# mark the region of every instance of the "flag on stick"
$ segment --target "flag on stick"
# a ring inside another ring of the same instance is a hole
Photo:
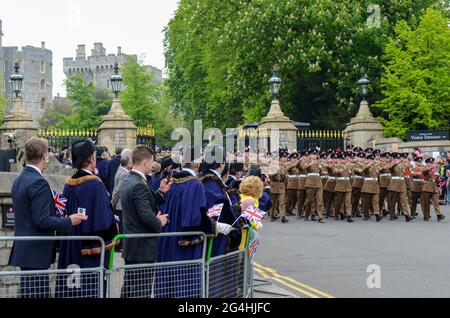
[[[212,218],[213,217],[220,217],[222,209],[223,209],[224,203],[215,205],[209,209],[207,213],[208,217]]]
[[[53,199],[53,200],[57,214],[57,215],[61,216],[65,216],[67,199],[65,198],[60,194],[52,189],[51,188]]]

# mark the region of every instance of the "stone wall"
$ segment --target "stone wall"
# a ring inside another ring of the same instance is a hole
[[[450,151],[450,141],[422,141],[408,142],[404,142],[398,138],[385,138],[375,141],[375,148],[385,151],[405,152],[412,153],[414,148],[419,148],[426,156],[431,157],[437,153],[445,152],[446,153]]]
[[[20,51],[18,47],[4,47],[3,51],[5,63],[5,72],[4,76],[5,86],[5,95],[8,101],[7,104],[9,110],[12,104],[12,100],[15,96],[12,90],[12,86],[9,79],[14,70],[14,64],[17,59],[20,63],[20,72],[24,78],[22,90],[20,97],[22,98],[26,112],[36,121],[42,113],[46,105],[51,103],[53,98],[52,91],[53,85],[52,70],[53,66],[52,59],[52,51],[45,48],[45,43],[41,42],[41,47],[25,46]]]
[[[2,22],[0,19],[0,96],[5,96],[5,80],[4,82],[5,74],[4,75],[5,70],[4,68],[5,66],[3,54],[2,41],[3,32],[2,34]]]
[[[92,82],[97,88],[104,89],[111,89],[110,78],[114,71],[114,64],[118,63],[120,68],[126,61],[127,57],[131,56],[132,58],[137,59],[137,55],[128,55],[121,52],[121,47],[118,47],[117,54],[106,54],[106,49],[104,48],[102,43],[94,43],[94,48],[91,52],[91,56],[86,57],[86,49],[84,44],[78,45],[75,58],[63,58],[63,69],[66,76],[68,77],[78,73],[82,74],[86,82]],[[162,71],[152,66],[146,66],[148,70],[154,73],[154,82],[162,82]]]

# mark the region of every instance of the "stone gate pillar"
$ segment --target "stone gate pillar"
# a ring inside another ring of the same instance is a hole
[[[345,131],[348,138],[347,142],[357,147],[367,148],[371,147],[375,147],[376,141],[384,138],[383,130],[384,130],[383,125],[374,118],[371,112],[367,101],[363,100],[360,105],[359,111],[355,117],[351,119],[350,123],[347,124]]]
[[[10,112],[4,117],[4,122],[0,129],[0,149],[9,149],[10,145],[4,135],[7,133],[11,133],[16,130],[23,130],[28,132],[31,137],[38,137],[38,127],[33,121],[30,115],[27,113],[25,111],[22,100],[19,98],[15,98],[12,103],[12,108]]]
[[[105,146],[112,152],[116,147],[120,147],[132,149],[136,146],[136,134],[137,128],[134,124],[130,116],[126,115],[122,107],[119,98],[114,98],[111,109],[107,115],[103,116],[103,120],[98,130],[98,145]]]

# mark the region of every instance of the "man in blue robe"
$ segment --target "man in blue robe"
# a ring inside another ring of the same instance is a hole
[[[94,175],[96,164],[96,148],[91,140],[75,142],[72,147],[73,157],[73,166],[78,169],[74,176],[68,178],[64,188],[63,195],[67,200],[66,207],[67,215],[77,214],[85,214],[89,219],[81,224],[72,228],[70,232],[65,234],[72,236],[100,236],[104,240],[107,250],[111,249],[114,244],[112,240],[119,231],[111,208],[109,195],[100,178]],[[64,269],[76,266],[80,268],[90,268],[99,267],[101,261],[100,257],[101,247],[98,241],[61,241],[58,269]],[[62,298],[96,298],[100,296],[98,293],[99,277],[91,273],[80,273],[80,284],[67,284],[72,274],[58,274],[56,289],[56,296]],[[105,253],[104,265],[108,257],[109,253]]]
[[[106,158],[108,149],[107,147],[101,146],[103,147],[98,147],[97,150],[96,167],[98,171],[98,175],[109,193],[112,193],[112,190],[109,189],[109,179],[107,167],[110,160]]]
[[[223,149],[219,147],[214,147],[206,152],[204,161],[202,165],[203,169],[203,173],[202,180],[205,191],[206,203],[206,209],[209,209],[215,205],[220,204],[224,204],[220,217],[215,217],[216,221],[232,225],[234,224],[235,230],[228,235],[221,235],[214,239],[213,247],[211,255],[213,257],[226,254],[237,249],[241,241],[241,232],[239,228],[240,223],[235,221],[239,218],[241,211],[239,205],[233,205],[227,193],[225,185],[221,177],[221,174],[225,167],[223,153]]]
[[[189,162],[183,159],[182,171],[174,173],[171,188],[166,197],[165,212],[169,214],[170,223],[163,229],[162,233],[179,232],[202,232],[213,238],[217,233],[228,234],[232,229],[230,225],[222,223],[218,223],[214,220],[209,218],[207,214],[205,192],[201,181],[197,176],[200,164],[200,152],[190,148],[190,155],[185,154],[185,158],[191,158]],[[158,271],[156,281],[155,296],[166,298],[196,298],[201,297],[201,268],[187,267],[183,269],[162,269]],[[158,262],[169,262],[176,261],[197,260],[202,258],[204,242],[202,236],[188,236],[184,237],[161,237],[158,244]]]

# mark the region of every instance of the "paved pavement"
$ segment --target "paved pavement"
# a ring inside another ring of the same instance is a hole
[[[441,297],[450,297],[450,208],[440,206],[447,219],[438,223],[434,214],[431,222],[426,222],[419,218],[407,224],[402,217],[395,221],[389,221],[387,217],[377,224],[375,220],[365,221],[357,217],[354,223],[330,220],[325,225],[314,222],[307,222],[291,217],[288,224],[265,221],[260,236],[261,245],[256,254],[255,274],[273,283],[273,288],[267,285],[275,294],[292,293],[299,297]],[[367,281],[369,276],[374,277],[374,271],[367,273],[368,267],[371,263],[380,268],[380,288],[368,288]],[[280,293],[276,288],[283,288]]]

